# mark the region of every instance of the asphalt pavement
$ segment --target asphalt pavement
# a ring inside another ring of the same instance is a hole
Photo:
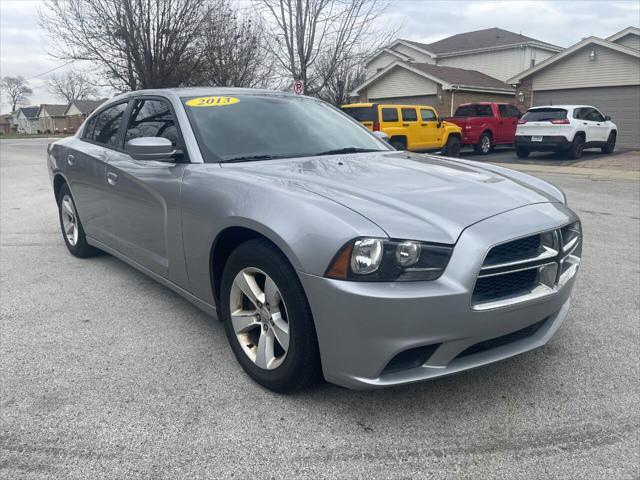
[[[585,241],[582,264],[568,320],[549,344],[541,349],[486,367],[425,383],[371,392],[356,392],[325,384],[292,396],[281,396],[262,389],[243,374],[228,345],[221,325],[175,294],[109,255],[83,260],[72,257],[64,247],[45,163],[46,140],[0,140],[0,316],[0,479],[199,479],[243,479],[584,478],[638,478],[640,474],[639,396],[640,188],[635,181],[598,181],[566,175],[545,176],[563,189],[583,221]]]

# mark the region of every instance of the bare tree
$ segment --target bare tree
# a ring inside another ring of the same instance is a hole
[[[201,50],[195,48],[212,4],[211,0],[46,0],[44,6],[40,11],[40,23],[52,40],[51,55],[59,59],[91,61],[103,68],[108,84],[119,90],[130,90],[146,88],[174,87],[186,83],[201,61]]]
[[[385,10],[385,6],[380,0],[260,0],[272,34],[266,36],[268,47],[278,61],[281,72],[292,79],[303,80],[305,84],[305,94],[318,95],[335,75],[342,65],[349,64],[353,65],[353,59],[367,50],[378,48],[380,41],[375,24]]]
[[[248,16],[242,16],[233,9],[229,0],[219,0],[216,8],[210,10],[205,23],[200,44],[203,52],[203,62],[190,83],[202,85],[237,87],[266,87],[269,83],[272,76],[272,62],[269,53],[264,47],[264,28],[261,22]]]
[[[12,77],[2,77],[0,83],[0,87],[3,93],[8,97],[12,112],[14,112],[19,105],[24,105],[28,103],[28,96],[33,93],[32,89],[29,87],[27,81],[22,76]]]
[[[93,98],[97,95],[97,89],[90,81],[87,75],[81,72],[75,71],[68,71],[60,75],[52,74],[47,83],[49,91],[56,96],[65,100],[69,103],[75,100],[81,100]]]
[[[349,93],[364,81],[365,76],[364,65],[364,58],[357,56],[350,61],[341,61],[336,67],[332,76],[328,78],[325,86],[317,95],[322,99],[336,106],[339,106],[349,102]]]

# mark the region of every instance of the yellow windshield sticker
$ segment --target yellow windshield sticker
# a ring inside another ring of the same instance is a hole
[[[186,103],[187,106],[192,107],[212,107],[225,106],[235,104],[239,102],[239,99],[234,97],[218,96],[211,96],[209,97],[200,97],[188,100]]]

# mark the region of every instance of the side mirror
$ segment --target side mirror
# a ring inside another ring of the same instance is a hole
[[[178,152],[173,146],[170,140],[162,137],[139,137],[131,140],[126,143],[125,148],[126,152],[133,158],[138,160],[172,161]]]
[[[375,131],[373,132],[376,137],[388,143],[389,137],[385,132],[381,131]]]
[[[442,122],[443,121],[439,120],[437,122],[437,128],[441,128],[442,126]]]
[[[607,115],[603,118],[605,118],[605,121],[611,121],[611,117]]]

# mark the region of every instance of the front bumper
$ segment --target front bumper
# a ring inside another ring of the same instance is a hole
[[[506,240],[559,227],[577,219],[576,215],[562,204],[550,203],[527,206],[498,215],[467,228],[460,236],[444,275],[434,282],[363,283],[334,280],[303,273],[299,273],[315,319],[324,376],[327,381],[351,388],[371,388],[410,383],[442,376],[497,361],[544,345],[556,332],[567,315],[570,302],[569,298],[575,277],[568,281],[562,288],[547,296],[490,310],[473,310],[471,303],[472,292],[485,255],[491,247]],[[404,369],[390,370],[387,365],[399,353],[425,346],[435,346],[425,363]],[[487,340],[500,338],[514,341],[482,344]],[[509,337],[516,332],[526,332],[529,327],[532,334]],[[469,351],[469,347],[479,344],[490,347]]]
[[[528,135],[517,135],[514,143],[516,147],[526,148],[531,151],[551,151],[566,150],[571,146],[571,142],[566,137],[561,135],[551,136],[542,136],[542,141],[532,141],[532,136]]]

